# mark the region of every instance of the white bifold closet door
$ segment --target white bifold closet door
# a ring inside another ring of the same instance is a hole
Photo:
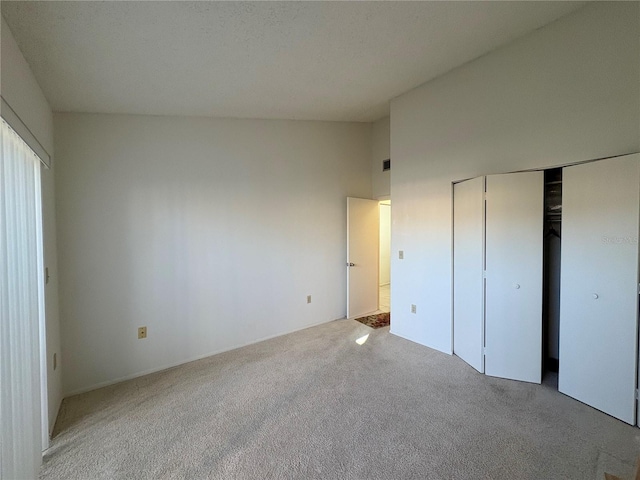
[[[567,167],[563,173],[563,192],[559,372],[559,391],[630,424],[636,423],[636,404],[635,400],[638,332],[638,242],[640,190],[640,154]]]
[[[544,172],[525,172],[501,175],[486,176],[486,254],[485,373],[492,376],[537,383],[541,383],[542,329],[542,296],[544,197]]]
[[[484,258],[484,202],[485,176],[454,184],[454,319],[453,350],[455,354],[481,373],[484,372],[483,352],[484,338],[484,291],[483,280]]]

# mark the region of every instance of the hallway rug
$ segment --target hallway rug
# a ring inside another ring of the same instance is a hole
[[[385,312],[379,314],[371,315],[355,319],[355,320],[368,326],[375,329],[385,327],[390,325],[390,312]]]

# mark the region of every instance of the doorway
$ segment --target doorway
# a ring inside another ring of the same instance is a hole
[[[347,197],[347,259],[346,263],[347,279],[347,318],[355,318],[366,315],[390,312],[390,264],[391,210],[390,199],[378,200]]]

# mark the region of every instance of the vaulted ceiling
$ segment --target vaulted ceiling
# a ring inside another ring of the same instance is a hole
[[[389,100],[454,68],[582,7],[585,2],[481,2],[318,2],[64,1],[1,1],[2,13],[54,111],[354,121],[374,121],[388,114]]]

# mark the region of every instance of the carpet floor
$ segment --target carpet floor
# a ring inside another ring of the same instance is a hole
[[[629,477],[640,448],[640,431],[557,392],[553,387],[498,379],[479,374],[455,356],[449,356],[390,334],[388,328],[374,330],[353,320],[339,320],[63,400],[51,447],[45,455],[41,479],[202,479],[530,479],[604,479],[604,471]],[[362,346],[354,341],[366,334],[370,336]]]

